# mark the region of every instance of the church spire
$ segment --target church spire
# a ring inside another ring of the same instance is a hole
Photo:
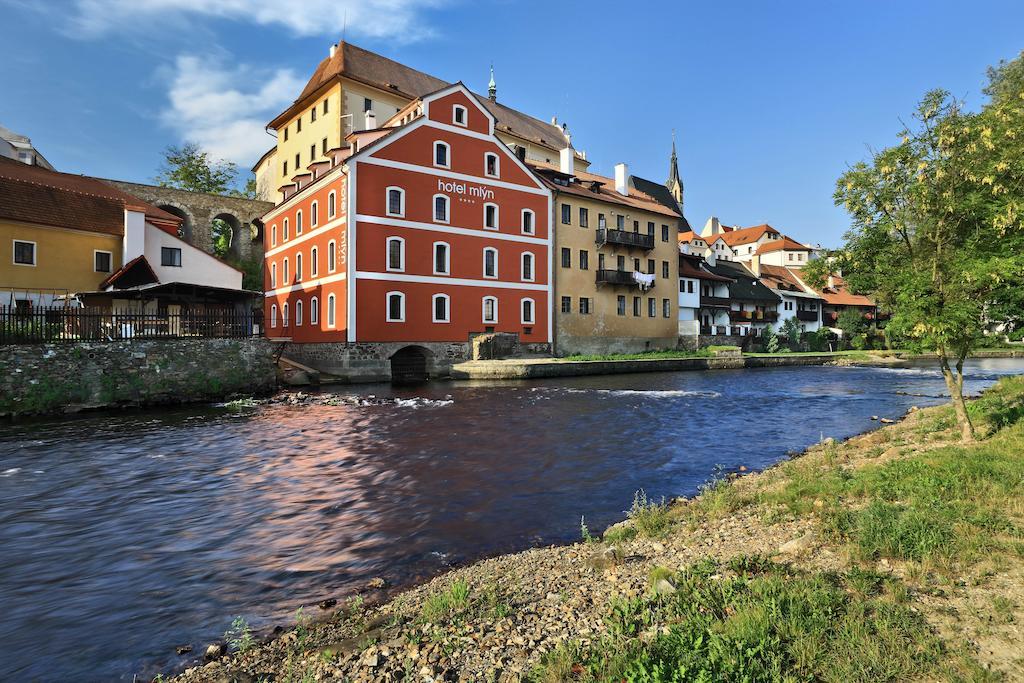
[[[670,159],[670,164],[669,177],[665,184],[682,209],[683,202],[683,184],[679,173],[676,149],[675,132],[673,129],[672,134],[672,149]]]
[[[496,85],[494,74],[493,64],[491,64],[490,71],[490,80],[488,84],[488,90],[489,100],[496,101],[497,86]]]

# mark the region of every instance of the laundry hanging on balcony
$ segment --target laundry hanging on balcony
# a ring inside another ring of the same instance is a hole
[[[646,291],[654,286],[655,274],[648,274],[637,271],[633,271],[633,278],[639,285],[642,291]]]

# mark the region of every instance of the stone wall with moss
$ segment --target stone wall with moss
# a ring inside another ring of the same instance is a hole
[[[158,405],[222,399],[232,395],[268,393],[276,387],[276,377],[272,346],[266,339],[175,339],[61,344],[16,345],[0,347],[0,415],[40,414],[129,405]]]

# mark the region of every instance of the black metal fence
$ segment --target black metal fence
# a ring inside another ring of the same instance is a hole
[[[244,338],[262,336],[262,313],[247,311],[221,310],[173,313],[161,312],[148,313],[116,310],[54,307],[40,307],[22,308],[10,306],[0,306],[0,345],[89,341],[109,341],[141,339],[188,338]]]

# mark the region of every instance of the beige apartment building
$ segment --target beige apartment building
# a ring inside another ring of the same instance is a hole
[[[327,57],[319,64],[296,100],[266,127],[276,135],[276,144],[263,155],[253,168],[259,198],[279,203],[290,186],[301,186],[330,167],[336,151],[349,147],[345,139],[351,133],[377,128],[412,101],[452,84],[344,41],[330,46]],[[495,134],[525,161],[558,164],[560,150],[570,147],[568,128],[555,119],[545,122],[506,106],[497,100],[497,90],[492,71],[488,97],[477,97],[496,120]],[[573,150],[573,167],[584,172],[589,165],[585,153]]]
[[[677,306],[678,267],[678,234],[683,215],[677,198],[663,185],[630,176],[626,164],[616,165],[614,179],[573,169],[571,147],[563,152],[560,166],[536,163],[531,165],[553,191],[553,284],[554,352],[560,356],[600,353],[629,353],[677,346],[678,341]]]

